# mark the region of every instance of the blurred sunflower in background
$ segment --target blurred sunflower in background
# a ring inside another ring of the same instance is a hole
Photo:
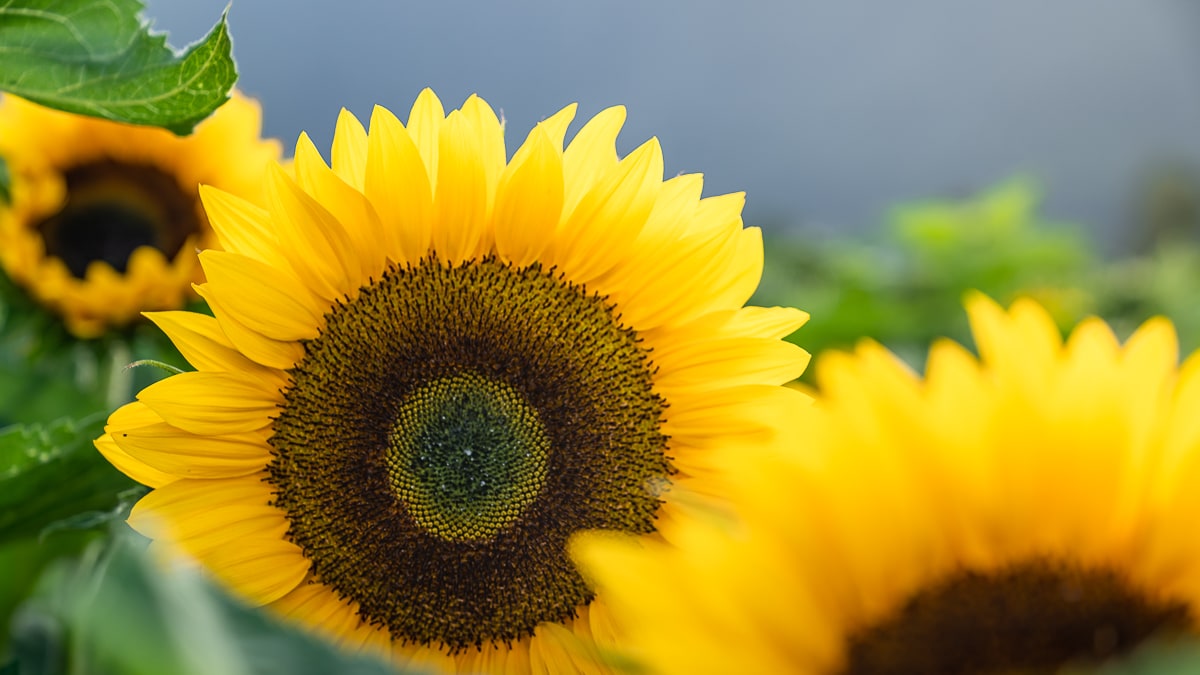
[[[1175,332],[1166,319],[1149,320],[1122,347],[1103,321],[1085,319],[1064,343],[1048,312],[1029,300],[1017,301],[1008,312],[978,294],[967,305],[980,357],[947,340],[933,346],[923,380],[876,343],[866,342],[853,354],[833,353],[818,364],[821,398],[795,422],[791,450],[731,460],[738,525],[690,524],[671,547],[591,535],[576,550],[636,644],[633,653],[657,673],[788,672],[805,673],[977,673],[1056,672],[1117,661],[1148,641],[1195,635],[1200,611],[1200,542],[1194,525],[1200,517],[1200,356],[1178,365]]]
[[[567,541],[582,529],[617,530],[665,544],[690,514],[684,495],[724,492],[723,468],[713,462],[715,450],[753,454],[808,400],[782,385],[803,372],[808,354],[781,339],[807,320],[798,309],[743,307],[759,282],[763,260],[760,232],[741,223],[742,194],[702,198],[699,174],[663,179],[663,158],[654,138],[621,159],[614,147],[626,113],[613,107],[590,119],[563,150],[574,105],[541,122],[507,162],[503,125],[486,102],[473,96],[449,115],[431,90],[419,95],[405,125],[387,110],[375,107],[368,131],[346,110],[337,122],[329,167],[306,135],[297,142],[293,178],[275,166],[266,173],[266,209],[219,189],[202,188],[204,203],[222,249],[199,255],[207,280],[197,288],[216,316],[171,311],[150,315],[196,369],[153,384],[113,415],[97,446],[114,465],[154,489],[134,507],[129,523],[161,548],[180,548],[242,596],[356,647],[383,649],[397,662],[452,672],[600,672],[622,638],[602,595],[593,593],[567,554]]]
[[[52,110],[9,95],[0,102],[0,155],[7,164],[11,180],[9,205],[0,210],[0,264],[7,275],[47,310],[61,316],[66,328],[77,338],[94,338],[138,319],[141,311],[181,308],[191,295],[190,284],[201,279],[195,251],[216,244],[196,191],[201,182],[250,198],[259,199],[262,173],[267,163],[280,158],[280,143],[260,138],[261,112],[257,102],[236,94],[185,138],[159,128],[135,126]]]

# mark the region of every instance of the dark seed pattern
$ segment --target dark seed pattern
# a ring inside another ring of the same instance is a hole
[[[1188,606],[1183,602],[1146,595],[1113,570],[1079,567],[1048,559],[1039,559],[988,573],[962,571],[911,598],[892,618],[853,635],[848,643],[846,675],[891,674],[946,674],[1053,673],[1067,665],[1084,667],[1126,654],[1152,636],[1170,636],[1187,630],[1190,625]]]
[[[531,634],[538,623],[566,621],[594,597],[565,551],[569,536],[583,529],[609,529],[637,533],[653,532],[660,490],[672,470],[661,425],[666,403],[652,390],[653,364],[635,332],[623,326],[605,299],[537,265],[519,268],[489,258],[452,266],[433,260],[391,270],[328,313],[322,334],[307,343],[274,426],[269,478],[290,524],[288,535],[312,562],[314,577],[359,607],[362,620],[387,630],[397,642],[441,647],[452,653],[486,644],[507,644]]]
[[[64,172],[66,187],[66,202],[62,209],[35,225],[45,244],[47,254],[61,259],[74,276],[84,279],[89,263],[102,260],[122,274],[126,271],[129,256],[140,246],[150,246],[160,249],[169,260],[175,256],[189,237],[200,232],[203,224],[197,194],[186,193],[173,177],[153,166],[102,160],[71,168]]]
[[[489,381],[471,372],[432,382],[412,393],[401,405],[388,448],[387,463],[393,489],[417,523],[432,534],[451,541],[486,540],[518,520],[528,506],[538,497],[546,480],[549,439],[535,411],[518,392],[501,382]]]

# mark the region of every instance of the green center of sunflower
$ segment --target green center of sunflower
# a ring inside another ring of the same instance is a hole
[[[1150,597],[1112,570],[1072,566],[1045,559],[1038,559],[990,573],[961,572],[915,595],[891,618],[850,637],[847,653],[846,675],[888,673],[896,675],[938,673],[954,674],[1053,673],[1066,666],[1085,667],[1128,653],[1152,636],[1178,634],[1191,626],[1186,603],[1175,600]]]
[[[357,606],[363,621],[387,629],[396,641],[444,648],[451,653],[488,643],[508,643],[532,634],[538,623],[567,621],[594,597],[567,554],[567,540],[580,530],[605,529],[639,533],[653,532],[660,491],[672,471],[660,427],[665,405],[652,389],[653,366],[636,333],[622,326],[605,299],[536,265],[518,268],[489,258],[453,266],[432,259],[390,271],[327,313],[322,334],[307,343],[273,430],[269,479],[290,522],[288,535],[311,561],[315,577]]]
[[[119,272],[125,273],[130,254],[142,245],[156,247],[170,259],[179,251],[187,239],[202,230],[196,196],[184,192],[175,178],[152,166],[101,160],[65,170],[66,200],[61,210],[34,225],[44,240],[47,254],[61,259],[74,276],[83,278],[90,262],[105,261]]]
[[[504,382],[487,380],[470,372],[427,383],[401,404],[386,456],[392,486],[400,500],[408,505],[414,520],[429,533],[453,542],[488,539],[516,521],[539,494],[546,480],[549,439],[535,412],[521,394]]]

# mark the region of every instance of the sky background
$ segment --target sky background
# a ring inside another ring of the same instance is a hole
[[[1114,248],[1124,238],[1146,176],[1164,166],[1200,167],[1200,4],[1194,0],[930,0],[880,1],[576,0],[344,0],[340,2],[236,0],[229,18],[242,89],[263,101],[266,134],[282,138],[289,149],[300,131],[307,131],[319,147],[328,148],[337,111],[344,106],[366,121],[374,104],[387,105],[403,119],[417,91],[431,85],[450,109],[474,92],[482,96],[507,119],[510,154],[534,123],[575,100],[581,105],[576,124],[609,105],[625,104],[630,112],[618,146],[623,154],[653,135],[663,143],[667,174],[702,172],[708,194],[747,191],[745,220],[773,231],[863,232],[879,226],[891,205],[910,199],[966,195],[1018,172],[1034,176],[1046,190],[1045,212],[1052,218],[1086,224]],[[219,17],[228,0],[148,0],[146,14],[177,48],[200,38]]]

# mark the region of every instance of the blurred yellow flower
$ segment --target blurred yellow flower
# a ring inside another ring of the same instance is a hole
[[[279,158],[281,147],[277,141],[260,139],[261,114],[258,103],[236,94],[188,137],[178,137],[162,129],[128,125],[48,109],[9,95],[0,104],[0,155],[7,163],[12,182],[10,204],[0,210],[0,263],[7,274],[44,306],[61,315],[68,329],[79,338],[92,338],[136,320],[142,311],[181,308],[190,294],[190,284],[200,279],[195,250],[215,244],[198,196],[197,186],[204,182],[247,197],[258,197],[265,165]]]
[[[659,673],[974,673],[1045,672],[1125,654],[1152,635],[1194,631],[1200,604],[1200,447],[1200,356],[1178,366],[1175,333],[1167,320],[1152,319],[1121,346],[1104,323],[1093,318],[1080,324],[1065,344],[1048,313],[1029,300],[1017,301],[1008,312],[977,294],[967,306],[980,357],[948,341],[933,346],[924,380],[875,343],[865,343],[854,353],[823,356],[817,370],[822,397],[794,423],[793,447],[736,463],[734,501],[741,521],[734,527],[690,524],[673,547],[592,537],[581,540],[578,553],[635,641],[633,654]]]

